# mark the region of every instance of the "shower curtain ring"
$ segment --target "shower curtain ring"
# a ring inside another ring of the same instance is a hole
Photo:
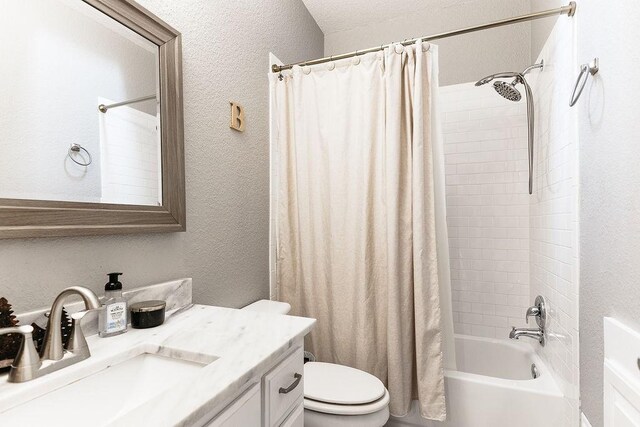
[[[333,61],[333,55],[331,55],[329,59],[329,64],[327,68],[329,71],[333,71],[335,68],[335,63]]]
[[[360,61],[359,55],[359,51],[357,49],[355,52],[355,55],[352,62],[355,65],[359,65]]]

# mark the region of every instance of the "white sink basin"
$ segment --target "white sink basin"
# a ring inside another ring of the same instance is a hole
[[[2,418],[13,420],[22,420],[29,425],[56,425],[64,420],[64,426],[82,426],[107,424],[110,420],[117,419],[133,409],[164,393],[171,393],[171,389],[176,383],[184,381],[197,374],[205,366],[217,359],[213,356],[197,362],[183,352],[173,352],[180,357],[170,357],[171,351],[165,351],[161,348],[158,352],[138,354],[124,361],[102,369],[87,376],[20,405],[2,414]]]

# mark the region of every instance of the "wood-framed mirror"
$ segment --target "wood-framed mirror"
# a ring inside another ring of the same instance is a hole
[[[93,235],[186,231],[186,222],[181,40],[180,33],[135,2],[128,0],[26,0],[9,3],[9,10],[4,10],[0,22],[10,40],[0,48],[2,58],[14,58],[0,64],[0,158],[0,239],[14,238]]]

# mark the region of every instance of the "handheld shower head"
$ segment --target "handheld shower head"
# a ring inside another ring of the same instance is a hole
[[[525,69],[522,73],[514,72],[506,72],[494,74],[483,78],[474,84],[477,86],[482,86],[496,79],[514,79],[510,84],[504,81],[494,81],[493,87],[501,96],[510,101],[517,102],[521,100],[522,96],[520,92],[516,87],[517,84],[522,84],[524,88],[527,107],[528,135],[528,151],[529,173],[529,194],[532,194],[533,188],[533,160],[534,136],[534,117],[535,113],[534,108],[533,96],[531,88],[524,75],[535,69],[543,69],[544,65],[544,60],[539,63],[531,66]]]

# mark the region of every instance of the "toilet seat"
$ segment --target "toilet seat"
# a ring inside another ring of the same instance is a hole
[[[388,407],[389,394],[381,381],[373,375],[357,369],[341,365],[319,362],[307,362],[304,367],[304,407],[307,409],[328,414],[345,415],[361,415],[374,413]]]
[[[369,404],[347,405],[333,404],[311,400],[313,399],[304,398],[304,408],[310,410],[327,414],[340,415],[364,415],[374,413],[382,410],[389,406],[389,393],[385,389],[385,393],[382,398]]]

